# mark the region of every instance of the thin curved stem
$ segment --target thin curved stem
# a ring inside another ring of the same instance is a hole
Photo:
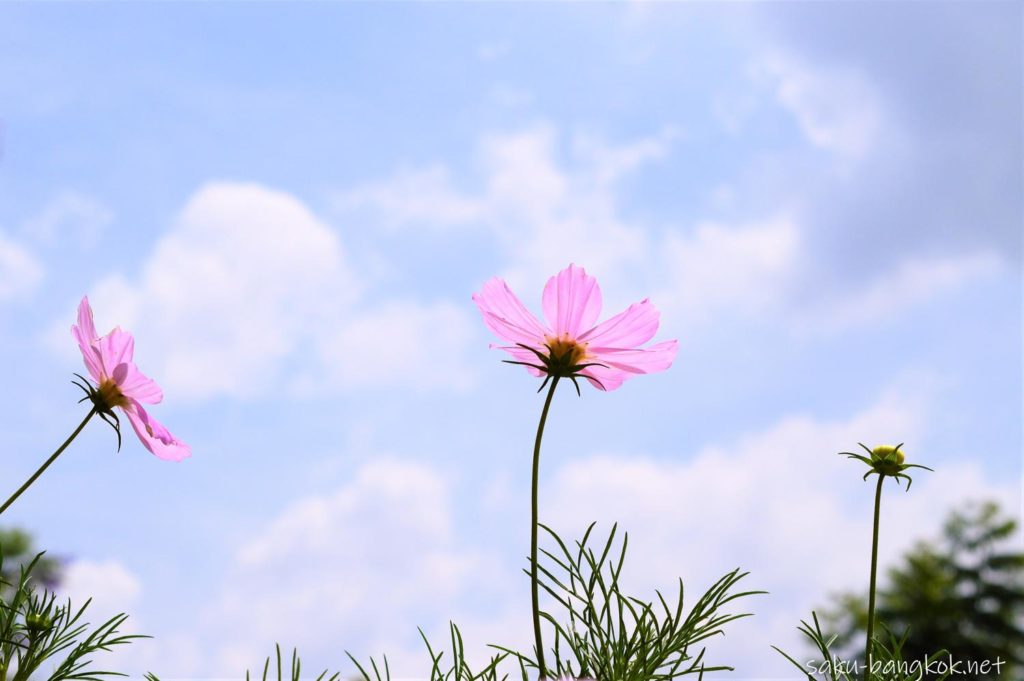
[[[89,411],[85,418],[64,442],[40,467],[0,508],[0,515],[27,489],[37,480],[40,476],[59,456],[64,451],[83,429],[89,421],[97,412],[95,408]]]
[[[547,417],[554,393],[560,377],[556,374],[552,380],[545,401],[538,426],[535,442],[532,469],[532,510],[531,533],[531,587],[533,623],[538,666],[540,679],[547,678],[540,622],[538,582],[538,496],[539,464],[541,444]]]
[[[880,512],[880,506],[882,487],[885,477],[880,473],[876,490],[874,516],[871,564],[867,629],[865,660],[865,681],[870,681],[872,672],[871,665],[874,623],[876,581]]]

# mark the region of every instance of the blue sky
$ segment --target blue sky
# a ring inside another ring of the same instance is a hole
[[[155,415],[194,450],[182,465],[159,462],[132,440],[116,455],[112,432],[94,424],[5,518],[34,532],[43,547],[70,559],[67,593],[95,596],[99,610],[131,612],[140,630],[157,636],[118,658],[127,672],[196,678],[235,675],[258,664],[276,641],[302,649],[309,667],[347,668],[343,653],[388,653],[402,677],[426,673],[415,626],[439,635],[452,617],[481,656],[487,642],[529,645],[528,583],[520,574],[528,544],[529,453],[541,401],[532,378],[500,361],[469,297],[489,277],[501,274],[536,312],[545,278],[573,261],[600,278],[608,314],[648,295],[663,313],[659,339],[679,338],[680,354],[670,372],[631,381],[614,393],[557,394],[542,459],[542,517],[572,536],[590,521],[619,522],[631,532],[632,580],[641,594],[683,578],[692,591],[738,565],[751,571],[750,585],[773,592],[750,605],[756,614],[709,648],[710,659],[738,666],[734,678],[788,678],[771,644],[798,649],[795,624],[834,591],[864,584],[870,490],[835,452],[866,442],[906,441],[910,456],[939,470],[886,499],[882,559],[935,532],[945,509],[966,499],[995,497],[1019,514],[1021,463],[1021,7],[1015,3],[761,4],[9,4],[0,8],[0,341],[10,358],[0,434],[12,490],[82,417],[68,378],[82,366],[68,331],[79,296],[89,293],[101,333],[119,323],[137,336],[136,360],[167,392]]]

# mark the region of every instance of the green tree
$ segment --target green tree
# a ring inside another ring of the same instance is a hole
[[[1024,554],[1014,550],[1013,541],[1017,527],[1017,521],[1003,515],[997,504],[988,501],[951,513],[945,523],[941,541],[934,545],[920,542],[887,572],[888,581],[878,592],[877,618],[894,632],[907,635],[902,657],[907,660],[923,660],[940,648],[947,650],[953,659],[964,663],[1002,660],[1005,664],[988,674],[974,673],[972,679],[1016,678],[1024,669]],[[850,650],[863,638],[867,622],[866,597],[845,593],[825,616],[831,630],[840,632],[836,643],[841,650]]]
[[[34,560],[39,552],[34,548],[31,536],[25,531],[18,529],[0,529],[0,553],[3,557],[3,564],[0,570],[0,595],[6,591],[5,585],[17,584],[22,566],[26,566]],[[51,590],[60,582],[62,566],[60,560],[43,555],[35,564],[31,573],[32,582]]]

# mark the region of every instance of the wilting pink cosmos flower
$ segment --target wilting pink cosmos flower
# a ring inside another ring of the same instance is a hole
[[[508,346],[493,346],[505,350],[534,375],[583,376],[599,389],[612,391],[633,375],[663,371],[670,367],[676,355],[678,342],[671,340],[644,347],[639,347],[652,339],[659,326],[659,313],[647,299],[629,306],[626,310],[595,326],[602,307],[601,291],[595,278],[586,274],[583,268],[571,265],[548,280],[543,292],[542,306],[547,326],[529,312],[502,279],[495,277],[485,283],[480,293],[474,294],[472,298],[482,313],[485,324],[499,337],[513,344]]]
[[[98,337],[94,324],[92,311],[87,297],[83,297],[78,309],[78,323],[70,329],[80,348],[87,370],[98,386],[89,392],[98,412],[111,414],[114,407],[120,408],[128,419],[143,445],[160,459],[179,461],[191,455],[190,447],[173,437],[165,427],[150,417],[141,404],[158,404],[163,398],[162,390],[155,382],[141,373],[133,362],[134,340],[132,335],[117,327],[103,337]]]

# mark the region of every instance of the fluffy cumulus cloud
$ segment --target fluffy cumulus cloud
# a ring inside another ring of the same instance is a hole
[[[990,480],[973,459],[926,450],[930,409],[927,399],[898,387],[852,417],[827,420],[794,414],[760,430],[695,450],[656,458],[639,452],[584,454],[554,470],[543,482],[544,513],[566,539],[576,538],[591,521],[599,521],[598,536],[616,522],[631,535],[625,581],[636,595],[653,598],[655,588],[673,590],[679,577],[685,579],[689,603],[718,577],[737,566],[752,571],[744,586],[770,591],[736,606],[757,616],[729,625],[729,636],[708,642],[710,660],[738,665],[738,678],[784,676],[790,672],[768,645],[802,651],[794,626],[838,590],[863,590],[869,552],[873,484],[862,482],[860,464],[835,455],[862,440],[871,443],[905,440],[910,460],[935,465],[938,473],[918,472],[909,494],[889,483],[884,499],[881,565],[888,565],[917,539],[935,536],[946,510],[970,500],[996,498],[1008,509],[1017,508],[1020,493],[1013,483]],[[308,668],[344,667],[343,650],[362,655],[386,650],[397,676],[421,676],[427,662],[415,631],[417,624],[438,639],[450,617],[465,627],[474,660],[487,656],[487,642],[529,646],[529,628],[522,578],[491,550],[459,536],[455,500],[466,496],[438,470],[423,463],[383,458],[363,465],[336,490],[297,498],[239,547],[219,589],[187,635],[168,632],[147,660],[170,675],[236,674],[259,663],[277,640],[300,647]],[[519,537],[520,514],[497,514],[516,525],[492,527],[493,533]],[[196,653],[186,660],[173,653],[179,644]]]
[[[680,328],[692,330],[730,316],[763,320],[786,318],[790,328],[802,334],[825,335],[890,321],[901,313],[960,290],[1007,273],[1007,266],[996,253],[989,251],[942,256],[908,257],[891,269],[873,274],[857,285],[835,288],[824,284],[817,291],[809,283],[813,273],[805,266],[812,247],[792,216],[784,215],[762,222],[731,224],[702,221],[690,233],[669,233],[659,255],[668,274],[654,297]]]
[[[79,607],[91,598],[94,602],[89,605],[89,620],[97,623],[118,613],[131,613],[139,601],[142,594],[142,586],[138,576],[117,560],[94,560],[86,559],[73,561],[66,570],[58,590],[60,597],[70,599],[74,606]]]
[[[631,163],[594,141],[577,149],[577,166],[568,171],[559,164],[558,138],[554,129],[546,125],[515,133],[486,135],[481,142],[481,161],[486,174],[486,192],[491,209],[489,224],[511,265],[507,276],[514,283],[548,276],[573,261],[585,264],[594,271],[616,273],[622,268],[640,263],[648,249],[646,232],[641,226],[628,223],[617,212],[610,182],[638,165],[641,159]],[[638,144],[646,146],[659,143],[649,140]],[[667,138],[660,143],[670,144]]]
[[[540,279],[576,260],[594,270],[618,274],[623,267],[639,265],[649,250],[646,230],[621,218],[615,206],[616,182],[647,164],[667,156],[678,135],[672,128],[622,145],[611,145],[597,136],[578,134],[567,142],[551,124],[541,123],[515,131],[484,134],[478,141],[475,158],[481,181],[471,189],[459,186],[448,167],[435,163],[418,170],[402,169],[389,178],[348,189],[337,195],[334,206],[344,214],[357,208],[369,211],[377,222],[387,228],[484,229],[492,235],[508,263],[506,275],[514,284]]]
[[[214,633],[206,673],[214,663],[225,675],[253,665],[284,635],[300,647],[308,664],[341,666],[344,648],[359,654],[385,649],[401,674],[424,668],[425,656],[416,636],[416,626],[444,621],[468,593],[494,596],[494,587],[486,582],[490,569],[474,550],[455,547],[451,492],[445,479],[427,465],[393,460],[379,460],[363,466],[348,483],[333,492],[297,500],[284,510],[264,531],[239,548],[228,582],[205,617],[203,626]]]
[[[352,360],[346,352],[358,353],[360,366],[376,365],[378,385],[411,377],[418,386],[438,383],[416,373],[422,367],[437,369],[428,363],[409,363],[417,356],[404,352],[407,364],[396,365],[380,353],[400,342],[405,334],[444,324],[449,341],[465,339],[465,321],[447,305],[408,303],[382,310],[361,306],[364,286],[337,231],[318,217],[295,196],[262,185],[216,182],[198,189],[143,264],[137,278],[122,274],[110,276],[93,286],[93,301],[99,320],[115,321],[145,338],[145,367],[181,399],[218,396],[253,397],[284,386],[324,387],[323,381],[307,378],[327,374],[340,378],[345,385],[365,383],[362,376],[330,369],[325,363]],[[459,372],[447,349],[426,344],[417,345],[421,351],[447,358],[448,377]],[[463,374],[454,383],[464,386],[467,379]]]
[[[448,386],[463,391],[475,384],[475,376],[462,360],[459,353],[477,337],[478,327],[462,308],[447,302],[424,305],[403,301],[391,301],[357,316],[341,327],[321,337],[317,342],[324,360],[323,371],[327,372],[327,380],[349,387],[367,387],[404,376],[408,386],[425,389],[435,386]]]
[[[119,630],[126,634],[153,635],[155,626],[159,626],[160,614],[153,620],[138,617],[139,608],[151,594],[138,574],[116,559],[76,559],[66,568],[61,583],[56,589],[59,600],[69,599],[73,607],[78,608],[91,600],[81,620],[94,629],[110,618],[124,613],[129,616]],[[95,665],[99,668],[133,672],[140,677],[148,671],[158,671],[173,666],[178,669],[196,669],[201,663],[201,645],[192,631],[160,632],[155,640],[141,639],[93,656]]]
[[[990,249],[950,254],[917,254],[911,249],[884,271],[867,266],[870,275],[845,284],[821,270],[821,233],[829,231],[805,196],[791,194],[780,198],[775,212],[766,216],[724,220],[684,216],[657,230],[630,218],[618,198],[622,179],[667,158],[681,137],[673,128],[617,145],[587,134],[563,135],[551,124],[539,124],[516,131],[481,135],[476,152],[479,181],[460,184],[452,170],[440,162],[417,169],[403,168],[392,177],[354,187],[335,196],[334,206],[343,216],[355,214],[388,230],[431,229],[442,239],[456,239],[472,228],[491,235],[506,264],[503,273],[516,288],[540,281],[572,260],[598,274],[609,291],[629,291],[645,278],[653,282],[654,299],[692,334],[728,316],[766,319],[787,318],[791,328],[831,333],[854,326],[874,324],[1003,269]],[[760,64],[757,78],[767,81],[781,104],[798,119],[811,145],[834,151],[840,161],[862,158],[883,138],[881,104],[867,76],[853,68],[832,70],[776,55]],[[831,106],[839,90],[851,106]]]
[[[212,183],[200,189],[187,203],[170,232],[161,238],[144,264],[136,282],[117,275],[95,285],[94,306],[105,319],[113,319],[146,337],[146,352],[160,359],[160,367],[150,370],[178,394],[199,397],[222,394],[246,394],[259,389],[276,378],[272,369],[336,309],[353,302],[355,281],[338,236],[293,196],[255,184]]]
[[[699,223],[690,234],[673,233],[666,238],[661,255],[667,264],[665,270],[671,274],[656,299],[678,316],[677,322],[681,327],[692,328],[726,312],[746,315],[765,310],[777,311],[784,302],[786,291],[797,267],[800,246],[798,228],[792,219],[783,216],[761,223],[732,225],[710,222]]]
[[[737,672],[742,678],[775,676],[792,673],[768,646],[773,643],[800,652],[802,645],[794,631],[797,623],[838,589],[863,590],[868,563],[873,486],[862,482],[860,464],[835,456],[862,441],[870,443],[904,441],[911,461],[938,463],[920,445],[926,438],[927,406],[895,391],[848,420],[822,421],[800,416],[787,417],[768,429],[673,460],[607,455],[584,458],[562,468],[544,490],[552,503],[548,512],[571,537],[593,520],[602,521],[605,532],[614,521],[630,532],[630,564],[626,570],[637,591],[652,597],[654,588],[669,588],[682,576],[691,594],[737,566],[752,571],[746,586],[770,591],[742,605],[757,617],[730,626],[736,633],[710,645],[717,660],[741,660]],[[989,480],[975,461],[939,462],[937,474],[920,471],[909,494],[889,484],[883,504],[884,519],[880,555],[881,565],[890,563],[915,540],[936,534],[946,509],[969,500],[996,498],[1008,509],[1018,508],[1019,492],[1013,484]]]

